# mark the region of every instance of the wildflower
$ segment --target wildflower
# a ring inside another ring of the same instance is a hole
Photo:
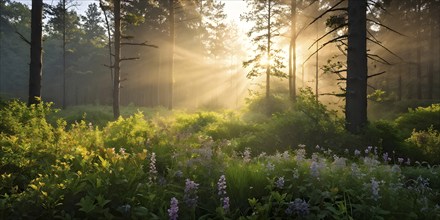
[[[187,206],[193,208],[197,205],[198,195],[197,197],[197,192],[199,184],[195,183],[196,182],[189,180],[191,179],[186,179],[184,193],[184,201]]]
[[[172,199],[171,197],[170,204],[170,209],[168,209],[169,219],[172,220],[177,220],[178,216],[179,207],[178,206],[178,201],[174,196]]]
[[[358,177],[362,176],[361,175],[361,173],[357,164],[356,163],[352,163],[351,166],[352,175]]]
[[[246,161],[246,163],[250,161],[251,159],[251,153],[250,148],[245,148],[245,151],[243,153],[243,159],[245,163]]]
[[[306,145],[302,144],[299,144],[298,147],[301,148],[305,148]]]
[[[315,153],[313,153],[311,157],[312,161],[318,161],[319,155]]]
[[[406,165],[410,165],[411,163],[410,158],[407,158],[407,161],[405,163]]]
[[[316,147],[316,150],[321,150],[320,146],[318,145],[316,145],[315,149]]]
[[[404,162],[404,158],[398,158],[398,163],[400,164]]]
[[[298,149],[295,151],[296,155],[296,161],[299,162],[303,160],[304,160],[306,154],[306,150],[303,148],[299,149]]]
[[[344,168],[346,165],[346,160],[347,160],[346,158],[334,156],[335,161],[333,163],[336,167],[340,168]]]
[[[268,171],[274,171],[275,167],[271,162],[268,162],[266,165],[267,172]]]
[[[230,206],[229,201],[229,197],[223,197],[225,198],[221,198],[222,206],[225,211],[228,211]]]
[[[224,210],[227,211],[229,210],[229,198],[227,195],[226,189],[227,187],[226,183],[226,179],[225,175],[221,175],[221,176],[219,179],[217,184],[218,188],[218,194],[220,197],[220,201]]]
[[[379,191],[380,190],[379,185],[380,182],[375,180],[375,178],[372,178],[371,181],[371,189],[372,195],[374,200],[376,201],[380,198]]]
[[[313,161],[310,167],[311,171],[311,175],[315,177],[318,177],[319,175],[319,164],[315,161]]]
[[[183,176],[183,172],[180,170],[179,170],[175,172],[175,176],[179,178],[181,178]]]
[[[299,173],[297,169],[294,169],[293,172],[293,177],[294,179],[298,179],[299,177]]]
[[[385,163],[389,162],[388,161],[388,157],[389,159],[388,154],[387,152],[383,154],[382,157]]]
[[[309,204],[304,200],[297,198],[296,199],[288,204],[288,208],[285,211],[286,214],[290,216],[294,214],[298,215],[299,216],[305,216],[309,214]]]
[[[349,149],[345,149],[344,152],[345,154],[349,154]]]
[[[391,169],[392,172],[395,173],[400,173],[401,171],[400,167],[397,165],[393,165]]]
[[[356,149],[354,152],[355,157],[356,156],[358,156],[362,153],[360,151]]]
[[[284,187],[284,183],[285,183],[284,177],[279,177],[277,181],[275,183],[277,188],[282,189]]]
[[[126,149],[121,147],[119,150],[119,153],[123,155],[126,153]]]
[[[128,215],[130,211],[131,207],[129,204],[125,204],[127,205],[124,205],[120,207],[120,211],[125,215]]]
[[[149,172],[150,176],[149,174],[149,179],[150,183],[154,182],[156,179],[157,170],[156,167],[155,162],[156,164],[156,154],[153,152],[150,159]]]
[[[227,188],[225,175],[221,175],[219,179],[217,184],[218,188],[218,195],[222,197],[226,195],[227,194],[226,189]]]
[[[290,155],[288,151],[284,151],[282,155],[282,158],[286,160],[288,160],[290,157]]]

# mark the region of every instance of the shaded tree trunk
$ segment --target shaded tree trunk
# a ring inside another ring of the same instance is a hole
[[[417,45],[416,52],[416,69],[417,83],[416,87],[417,91],[417,99],[420,100],[422,99],[422,73],[421,66],[422,68],[421,59],[421,52],[422,48],[421,37],[421,29],[420,25],[417,25],[416,36],[416,47]],[[420,24],[421,22],[421,4],[420,0],[419,0],[417,6],[417,18],[418,22],[416,23]]]
[[[114,70],[113,93],[113,114],[115,119],[119,118],[120,114],[120,70],[121,48],[120,44],[121,36],[121,14],[120,12],[121,8],[121,4],[120,0],[115,0],[114,3],[114,23],[115,27],[114,34],[114,44],[115,48],[114,61]]]
[[[63,95],[62,108],[65,109],[66,107],[66,0],[63,0],[63,13],[62,17],[63,27],[63,50],[63,73],[62,71],[63,77]]]
[[[30,53],[31,59],[30,66],[29,89],[28,105],[37,104],[41,98],[41,91],[42,69],[42,22],[43,0],[32,0],[31,21],[31,46]]]
[[[430,27],[430,31],[429,48],[429,52],[430,54],[428,64],[428,87],[427,98],[431,100],[433,99],[433,95],[434,75],[434,63],[435,55],[434,48],[435,48],[434,39],[435,34],[434,26],[435,28],[434,23],[432,18],[431,17],[429,21]],[[432,15],[435,13],[431,13]]]
[[[270,96],[270,81],[271,67],[270,60],[271,62],[271,57],[270,53],[271,49],[271,0],[267,0],[268,8],[267,30],[268,39],[267,44],[267,58],[266,77],[266,98],[269,98]]]
[[[346,124],[346,129],[352,133],[358,133],[366,125],[367,119],[367,78],[366,33],[366,8],[367,4],[366,0],[348,0],[348,33],[347,70],[346,106],[345,108]]]
[[[296,30],[296,0],[291,0],[291,37],[289,51],[289,90],[290,98],[294,101],[296,101],[296,39],[297,35]]]

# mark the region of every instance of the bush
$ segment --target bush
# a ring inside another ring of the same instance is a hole
[[[416,148],[422,152],[422,157],[418,159],[422,159],[432,164],[440,164],[440,135],[439,131],[433,129],[433,127],[431,127],[426,131],[417,131],[415,129],[412,133],[411,137],[406,140],[406,141],[410,143]]]
[[[409,112],[402,115],[395,120],[396,125],[397,124],[398,128],[402,130],[407,137],[409,137],[414,128],[416,131],[425,130],[432,126],[433,129],[439,131],[440,129],[440,104],[433,104],[428,107],[420,107],[413,109],[409,109]]]

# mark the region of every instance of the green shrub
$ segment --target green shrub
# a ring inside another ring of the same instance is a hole
[[[105,146],[119,150],[123,148],[129,152],[142,152],[142,150],[146,148],[147,143],[154,135],[154,129],[151,123],[147,122],[144,118],[144,115],[140,112],[139,112],[125,119],[121,117],[117,120],[109,123],[103,130],[103,134],[105,142]]]
[[[409,112],[402,115],[395,120],[396,123],[399,129],[401,129],[407,137],[409,137],[414,128],[417,131],[423,130],[427,130],[431,125],[434,130],[440,130],[440,104],[433,104],[428,107],[420,107],[413,109],[409,109]]]
[[[412,133],[411,137],[406,140],[408,142],[412,144],[413,146],[421,151],[423,157],[419,158],[420,159],[424,160],[432,164],[440,164],[440,133],[438,130],[434,130],[432,126],[426,131],[418,131],[414,130]]]

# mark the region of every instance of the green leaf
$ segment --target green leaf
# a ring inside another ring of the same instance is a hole
[[[149,213],[148,209],[142,206],[136,206],[138,207],[134,207],[132,211],[132,214],[139,217],[144,217],[148,215]]]
[[[94,198],[93,200],[90,196],[86,196],[86,197],[81,198],[80,202],[75,205],[77,205],[81,207],[79,210],[85,212],[85,213],[89,213],[95,209],[96,207],[96,205],[94,203]]]

